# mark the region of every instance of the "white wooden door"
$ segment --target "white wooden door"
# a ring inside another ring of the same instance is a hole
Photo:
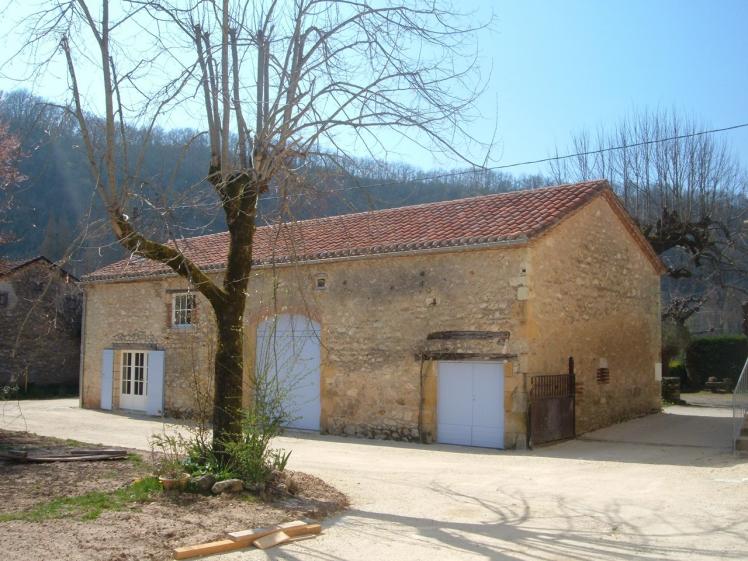
[[[264,391],[272,399],[278,399],[282,409],[289,419],[286,427],[309,430],[320,430],[320,325],[304,316],[283,314],[262,322],[257,329],[256,363],[258,382],[260,386],[256,391]]]
[[[122,351],[121,356],[120,385],[120,400],[119,405],[120,409],[146,411],[148,400],[148,353],[144,351]]]
[[[440,361],[438,367],[437,424],[437,441],[443,443],[495,448],[504,448],[504,383],[503,364],[494,362]]]

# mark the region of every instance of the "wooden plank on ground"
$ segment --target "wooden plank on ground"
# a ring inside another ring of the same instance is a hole
[[[294,537],[319,534],[321,533],[321,524],[306,524],[303,526],[296,526],[284,529],[284,532],[293,538]]]
[[[174,549],[173,554],[174,559],[185,559],[217,553],[226,552],[246,547],[250,544],[235,541],[230,539],[226,539],[217,541],[190,546],[182,547]]]
[[[305,540],[312,539],[316,538],[316,534],[308,534],[306,535],[302,535],[290,538],[287,543],[292,543]]]
[[[236,541],[242,541],[250,543],[255,540],[277,531],[290,529],[308,525],[304,521],[298,520],[296,521],[288,522],[269,527],[232,532],[227,533],[228,537]]]
[[[284,543],[290,540],[291,538],[287,533],[282,530],[279,530],[253,541],[253,544],[257,547],[264,550]]]
[[[264,550],[278,545],[303,538],[312,537],[321,532],[321,526],[318,524],[306,524],[302,525],[297,525],[289,527],[284,530],[279,530],[258,539],[254,540],[253,544],[257,547]]]
[[[116,455],[127,456],[127,450],[119,449],[72,449],[68,451],[72,455]]]

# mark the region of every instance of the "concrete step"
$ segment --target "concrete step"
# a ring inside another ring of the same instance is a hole
[[[735,448],[738,451],[744,451],[748,452],[748,436],[740,436],[736,439]]]

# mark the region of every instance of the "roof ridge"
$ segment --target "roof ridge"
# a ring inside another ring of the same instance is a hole
[[[513,190],[508,191],[463,197],[456,199],[450,199],[439,201],[394,207],[389,208],[355,212],[316,218],[305,219],[292,222],[296,224],[305,223],[315,223],[362,215],[374,215],[387,213],[404,209],[408,210],[431,207],[437,207],[441,205],[449,205],[466,201],[474,201],[520,195],[548,190],[557,190],[568,187],[582,188],[599,182],[603,188],[608,182],[604,179],[597,179],[574,183],[567,183],[542,187]]]
[[[605,179],[595,179],[576,183],[566,183],[535,188],[530,188],[478,195],[411,205],[406,205],[388,208],[363,211],[313,218],[283,222],[279,224],[266,224],[262,226],[257,226],[257,230],[276,227],[280,225],[288,225],[313,224],[364,215],[377,215],[407,209],[416,209],[449,205],[466,201],[474,201],[533,193],[549,190],[557,190],[570,187],[581,188],[595,184],[599,184],[603,189],[609,182]],[[202,240],[214,236],[225,236],[229,231],[224,231],[178,239],[183,241],[190,240]]]

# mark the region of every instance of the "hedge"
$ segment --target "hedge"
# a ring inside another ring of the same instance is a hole
[[[695,388],[702,388],[709,377],[713,376],[719,379],[728,378],[732,379],[732,388],[735,385],[748,355],[748,338],[743,335],[727,335],[723,336],[702,337],[693,339],[686,349],[686,367],[689,379]]]

